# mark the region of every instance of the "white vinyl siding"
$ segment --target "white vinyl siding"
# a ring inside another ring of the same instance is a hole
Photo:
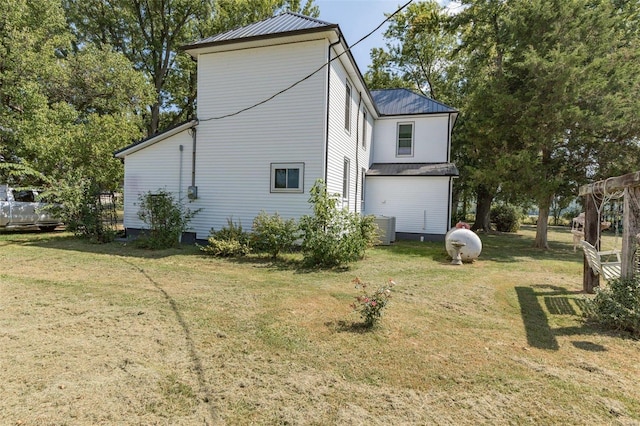
[[[368,176],[366,183],[366,205],[365,212],[368,214],[390,216],[396,216],[396,231],[406,233],[445,235],[449,227],[449,177],[414,177],[404,176],[374,177]]]
[[[373,135],[372,163],[390,163],[394,162],[407,163],[436,163],[448,161],[449,125],[448,114],[436,114],[423,117],[386,117],[376,120]],[[398,124],[413,123],[413,148],[411,156],[397,155],[398,132]]]
[[[345,132],[344,125],[347,120],[355,124],[359,113],[358,107],[360,100],[360,91],[352,88],[349,95],[345,81],[349,80],[347,73],[340,59],[330,63],[329,118],[329,136],[327,162],[327,189],[330,194],[347,194],[342,200],[342,207],[347,208],[351,211],[360,211],[359,195],[356,194],[356,179],[350,174],[364,166],[368,167],[368,159],[363,151],[358,131]],[[349,160],[350,167],[346,191],[345,190],[345,159]],[[349,119],[345,116],[346,98],[350,98]]]
[[[219,120],[213,119],[248,107],[266,99],[316,70],[326,61],[327,40],[319,40],[249,49],[236,50],[200,55],[198,59],[198,135],[196,183],[199,197],[192,207],[204,209],[193,218],[192,223],[198,232],[197,238],[206,238],[212,226],[217,230],[226,225],[229,218],[241,223],[245,229],[250,229],[254,217],[263,210],[270,214],[277,212],[287,218],[296,218],[309,213],[308,192],[315,180],[324,176],[324,163],[326,91],[326,72],[320,72],[267,102],[240,114]],[[272,192],[271,163],[304,163],[303,186],[298,192]]]
[[[175,198],[190,207],[187,197],[187,189],[190,184],[192,160],[192,137],[191,130],[185,130],[179,133],[127,156],[125,160],[124,193],[124,227],[141,229],[147,227],[137,216],[140,195],[150,192],[156,192],[160,190],[164,190],[174,195]],[[182,144],[183,150],[179,150]]]

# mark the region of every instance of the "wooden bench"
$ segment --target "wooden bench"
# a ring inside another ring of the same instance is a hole
[[[620,253],[617,251],[597,251],[595,247],[586,241],[582,240],[580,243],[583,249],[586,258],[589,265],[595,274],[602,276],[607,281],[615,278],[619,278],[621,274],[621,264]],[[615,256],[616,261],[602,261],[602,257],[610,258],[608,257]]]

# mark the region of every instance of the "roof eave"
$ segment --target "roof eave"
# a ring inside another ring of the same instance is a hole
[[[178,49],[184,51],[196,59],[199,50],[209,49],[213,47],[224,46],[235,44],[246,43],[286,37],[293,37],[303,35],[319,33],[332,31],[339,32],[339,28],[337,24],[331,24],[326,26],[297,30],[267,34],[239,38],[226,40],[214,41],[206,43],[196,43],[182,46]]]
[[[129,145],[113,153],[115,158],[123,159],[127,156],[174,135],[196,126],[199,122],[196,120],[192,120],[150,137],[143,139],[142,140]]]

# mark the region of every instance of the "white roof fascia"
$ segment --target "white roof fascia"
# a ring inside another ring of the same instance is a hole
[[[193,120],[188,122],[162,133],[147,139],[142,142],[133,145],[113,155],[117,158],[124,158],[129,155],[141,150],[156,143],[160,142],[175,135],[191,128],[198,124],[197,120]]]

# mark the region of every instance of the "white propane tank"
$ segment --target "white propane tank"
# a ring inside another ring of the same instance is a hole
[[[448,254],[453,258],[456,256],[456,249],[452,244],[453,241],[458,241],[465,244],[459,249],[461,261],[469,263],[478,258],[482,250],[482,242],[476,233],[468,229],[455,227],[448,231],[445,237],[445,247]]]

